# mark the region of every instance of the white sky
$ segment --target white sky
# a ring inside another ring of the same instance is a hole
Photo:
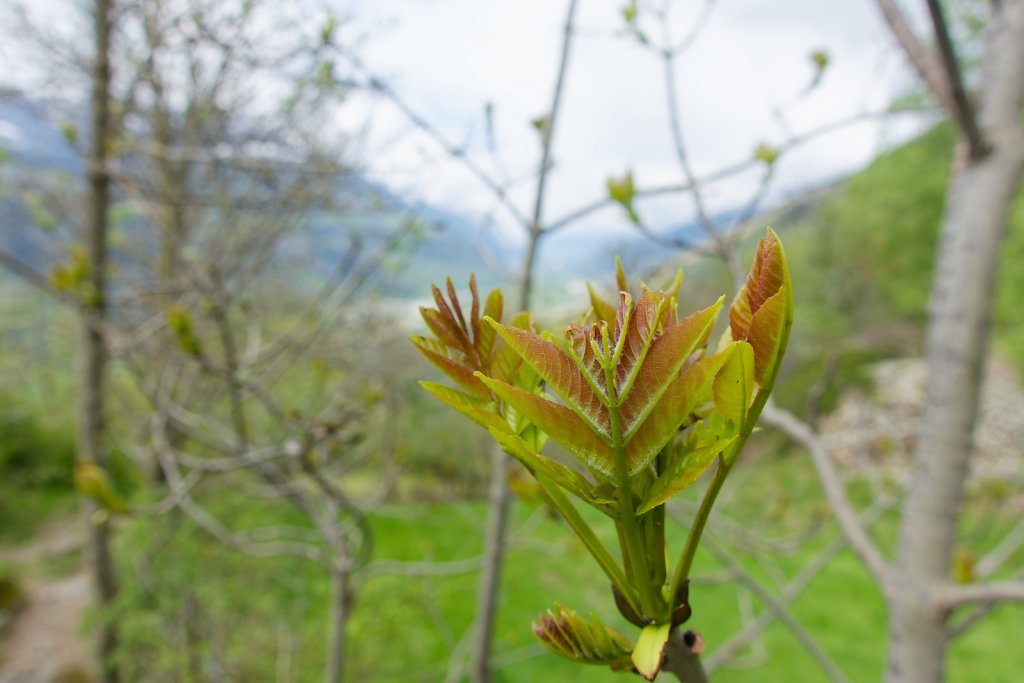
[[[718,0],[698,40],[677,64],[677,84],[686,144],[698,175],[747,159],[758,143],[781,144],[786,134],[771,112],[781,106],[790,128],[797,133],[865,111],[880,111],[912,82],[871,0]],[[497,169],[486,149],[483,112],[486,102],[494,102],[496,134],[504,168],[521,181],[513,194],[522,211],[530,213],[534,189],[531,180],[539,160],[539,136],[528,122],[549,109],[567,2],[554,0],[381,0],[355,8],[359,23],[370,28],[361,54],[370,67],[450,140],[464,145],[489,172]],[[632,168],[639,187],[682,181],[669,133],[661,59],[622,35],[621,0],[581,0],[562,110],[555,134],[555,163],[545,213],[548,221],[604,195],[606,178]],[[351,122],[371,111],[373,131],[366,160],[371,174],[399,192],[411,192],[438,206],[478,219],[496,204],[492,194],[422,137],[410,133],[412,126],[387,104],[355,103],[345,120]],[[850,126],[802,147],[780,160],[773,197],[776,202],[800,189],[859,169],[889,144],[920,128],[921,121]],[[679,224],[692,217],[692,206],[677,196],[639,204],[641,215],[654,227]],[[735,207],[751,195],[757,175],[749,174],[735,182],[709,187],[708,202],[716,209]],[[687,33],[704,2],[677,0],[671,18],[676,41]],[[832,61],[821,85],[806,97],[798,97],[812,79],[811,51],[825,49]],[[621,212],[611,209],[590,219],[596,231],[623,227]],[[641,24],[656,43],[661,29],[641,1]],[[499,216],[499,225],[507,235],[511,224]]]

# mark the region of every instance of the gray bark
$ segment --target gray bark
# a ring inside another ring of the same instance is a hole
[[[500,447],[494,446],[492,453],[492,466],[489,493],[489,512],[486,531],[482,570],[477,593],[477,610],[474,631],[474,642],[471,666],[471,676],[474,683],[487,683],[490,678],[490,662],[491,646],[498,607],[498,598],[505,547],[505,541],[511,497],[506,478],[506,469],[511,459]]]
[[[704,641],[698,632],[677,627],[672,633],[664,648],[665,658],[662,670],[673,674],[682,683],[708,683],[708,677],[701,661],[700,655],[704,648]]]
[[[89,193],[87,199],[87,216],[83,239],[89,261],[88,288],[83,297],[79,377],[78,433],[77,457],[84,462],[93,462],[106,470],[109,463],[106,448],[105,398],[108,351],[102,331],[106,307],[110,181],[107,167],[110,130],[110,68],[111,0],[96,0],[94,7],[95,53],[92,76],[92,139],[88,162]],[[101,609],[110,606],[117,596],[118,587],[112,551],[112,527],[109,519],[90,503],[87,518],[90,564],[96,601]],[[120,678],[114,657],[118,642],[117,624],[113,616],[106,612],[99,621],[97,631],[97,654],[100,667],[100,680],[106,683],[116,683]]]
[[[346,630],[352,597],[350,585],[351,572],[344,566],[333,566],[331,571],[332,589],[332,599],[330,610],[328,665],[325,679],[326,683],[341,683],[344,677],[344,665],[346,654]]]
[[[979,127],[989,152],[980,158],[968,160],[953,180],[948,196],[934,280],[927,343],[928,383],[915,454],[912,483],[903,518],[891,606],[887,679],[891,683],[936,683],[943,680],[948,633],[946,612],[937,601],[938,588],[950,577],[957,522],[970,455],[979,394],[987,348],[1000,249],[1011,204],[1018,192],[1024,171],[1024,134],[1020,120],[1024,95],[1024,0],[1007,0],[994,6],[986,47],[986,62],[981,83]]]

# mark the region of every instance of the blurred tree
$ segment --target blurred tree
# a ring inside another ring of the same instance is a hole
[[[111,39],[114,9],[110,0],[96,0],[93,7],[94,39],[91,86],[92,94],[91,125],[92,133],[87,163],[89,186],[82,243],[85,247],[84,290],[79,302],[82,319],[80,358],[77,467],[105,468],[109,466],[106,391],[109,353],[102,327],[108,316],[108,244],[110,229],[108,212],[111,198],[109,145],[114,133],[110,116],[111,94]],[[102,507],[91,505],[87,509],[90,563],[96,599],[102,615],[97,629],[100,676],[103,683],[116,683],[120,678],[116,657],[118,645],[118,625],[111,608],[119,592],[112,548],[112,529],[110,517]]]
[[[928,0],[927,6],[933,29],[932,44],[923,43],[910,29],[902,12],[891,0],[877,2],[906,55],[933,97],[958,125],[961,139],[950,178],[932,288],[927,336],[928,381],[915,451],[913,475],[902,521],[898,553],[883,588],[891,605],[889,660],[886,679],[895,683],[934,683],[944,679],[945,657],[951,634],[951,619],[956,608],[975,603],[990,604],[1005,600],[1024,600],[1024,583],[980,583],[964,587],[953,582],[953,566],[958,520],[970,459],[986,355],[1000,253],[1011,205],[1018,194],[1024,171],[1024,2],[1017,0],[991,3],[984,33],[981,68],[971,93],[967,89],[942,4],[937,0]]]

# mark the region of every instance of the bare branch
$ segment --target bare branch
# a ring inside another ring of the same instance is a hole
[[[709,539],[704,539],[704,543],[720,562],[726,565],[733,574],[784,623],[796,639],[827,675],[829,680],[840,683],[846,683],[848,679],[827,654],[820,647],[809,633],[791,613],[784,602],[776,597],[735,560]]]
[[[379,560],[366,565],[360,575],[366,577],[388,574],[405,576],[422,577],[452,576],[473,573],[481,570],[482,560],[480,556],[461,560],[433,562],[435,561],[408,562],[393,560]]]
[[[859,519],[849,499],[827,450],[819,435],[794,415],[777,407],[770,401],[765,407],[761,416],[762,422],[781,431],[805,448],[811,457],[828,500],[835,514],[837,522],[852,547],[887,595],[890,589],[891,570],[887,562]]]
[[[901,9],[897,6],[894,0],[876,0],[876,4],[907,58],[934,98],[949,112],[956,112],[956,106],[948,76],[938,58],[922,44],[911,28]]]
[[[941,587],[936,591],[935,602],[938,609],[944,611],[966,603],[994,603],[1011,601],[1018,602],[1024,602],[1024,581],[1001,581],[997,582],[974,584],[949,584]]]
[[[942,7],[938,0],[926,0],[932,21],[940,54],[946,75],[947,81],[950,85],[953,104],[951,114],[958,122],[967,140],[969,155],[974,159],[979,159],[989,151],[988,145],[982,137],[972,103],[966,93],[961,72]]]

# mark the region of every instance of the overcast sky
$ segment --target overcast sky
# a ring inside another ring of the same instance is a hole
[[[698,175],[750,158],[757,143],[782,144],[787,135],[773,112],[781,110],[790,129],[797,133],[862,112],[880,110],[912,84],[871,0],[718,0],[697,40],[679,61],[676,82],[686,145]],[[450,140],[465,145],[487,170],[498,175],[499,165],[488,155],[483,112],[487,102],[493,102],[497,148],[508,175],[519,180],[514,196],[525,212],[532,205],[532,177],[539,161],[540,137],[528,122],[549,110],[567,2],[553,0],[383,0],[358,6],[358,18],[370,36],[361,52],[368,65]],[[581,0],[562,110],[555,133],[555,164],[545,214],[548,221],[603,195],[606,177],[632,169],[639,187],[682,181],[668,126],[664,74],[659,57],[623,35],[622,0]],[[371,174],[399,191],[415,193],[430,202],[477,219],[495,206],[493,195],[423,138],[408,134],[411,126],[388,105],[355,102],[349,109],[350,124],[372,110],[373,131],[367,161]],[[777,202],[803,188],[846,174],[865,165],[881,150],[922,125],[906,120],[846,127],[799,148],[780,162],[772,200]],[[692,206],[681,198],[665,198],[641,203],[641,215],[655,227],[677,224],[692,218]],[[708,188],[708,201],[718,210],[741,204],[756,187],[756,173]],[[676,0],[670,26],[676,42],[688,33],[705,2]],[[819,49],[828,53],[831,62],[819,87],[802,97],[815,72],[809,54]],[[605,230],[623,226],[621,213],[612,209],[590,219],[590,229]],[[661,40],[661,27],[641,0],[640,24],[655,42]]]

